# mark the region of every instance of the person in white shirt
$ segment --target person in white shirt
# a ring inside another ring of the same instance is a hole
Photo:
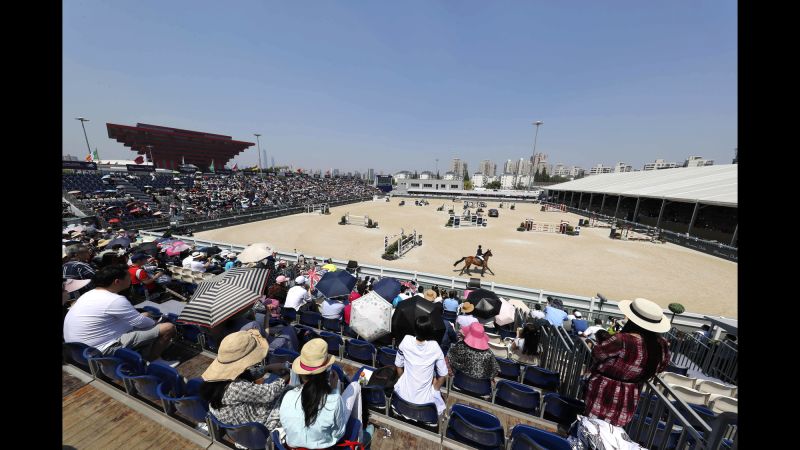
[[[286,300],[283,308],[292,308],[299,312],[301,306],[308,302],[312,301],[308,280],[302,275],[295,278],[295,286],[289,289],[286,295]]]
[[[576,309],[574,309],[572,314],[568,314],[566,319],[572,321],[570,320],[580,319],[582,318],[582,314]]]
[[[117,294],[130,286],[130,273],[125,265],[112,265],[100,269],[93,278],[96,288],[79,297],[64,319],[63,332],[65,342],[79,342],[98,349],[105,355],[111,355],[118,348],[124,347],[139,351],[147,361],[156,360],[169,345],[176,331],[172,323],[156,323],[147,312],[139,313],[124,296]]]
[[[604,329],[602,325],[602,319],[596,318],[593,325],[588,327],[585,331],[577,333],[581,336],[586,338],[593,339],[596,332]]]
[[[538,319],[545,319],[546,315],[545,314],[541,309],[541,305],[537,304],[534,304],[534,309],[530,311],[530,314],[533,318]]]
[[[462,315],[461,313],[456,319],[456,323],[462,328],[466,327],[473,323],[478,322],[478,319],[473,316],[472,313],[474,310],[474,306],[469,302],[465,302],[460,305]]]
[[[436,404],[438,415],[442,414],[446,408],[440,389],[449,372],[441,349],[435,339],[433,324],[429,316],[418,316],[415,322],[415,336],[406,335],[399,345],[395,363],[399,377],[394,387],[394,391],[403,399],[411,403],[418,404],[432,403]]]
[[[182,262],[182,267],[191,269],[193,271],[201,272],[205,272],[211,263],[210,260],[204,262],[206,258],[206,254],[201,252],[193,252],[189,257],[185,258]]]
[[[341,319],[346,305],[340,298],[334,298],[330,299],[325,299],[322,303],[321,308],[321,313],[323,318],[328,319]]]

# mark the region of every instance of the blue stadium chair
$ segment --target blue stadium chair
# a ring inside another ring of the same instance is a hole
[[[397,350],[386,347],[379,347],[376,357],[376,363],[378,368],[391,365],[395,365]]]
[[[337,364],[333,364],[331,367],[331,370],[336,373],[338,378],[341,385],[340,388],[340,392],[343,391],[350,382],[348,377],[341,366]]]
[[[298,356],[299,358],[299,353],[291,350],[281,348],[277,348],[269,352],[268,359],[268,364],[280,363],[287,362],[292,363]]]
[[[177,331],[181,339],[192,345],[201,345],[200,338],[202,334],[202,329],[196,325],[186,324],[180,324],[179,322],[176,326]]]
[[[676,450],[682,431],[673,427],[663,448],[665,450]],[[665,422],[659,421],[656,426],[656,430],[651,448],[657,448],[661,449],[662,441],[664,437],[664,433],[666,426]],[[649,430],[653,422],[650,417],[646,417],[638,432],[639,437],[638,441],[640,445],[644,445],[645,437],[649,434]],[[687,433],[686,445],[690,447],[694,445],[695,441]],[[634,414],[632,423],[640,419],[638,414]]]
[[[297,318],[297,311],[293,308],[281,308],[281,312],[280,314],[281,318],[285,320],[290,323],[294,322]]]
[[[208,411],[208,404],[199,395],[200,386],[205,382],[202,378],[194,378],[186,382],[182,395],[171,395],[168,386],[162,383],[157,386],[157,393],[167,414],[176,413],[194,423],[201,423],[206,422]]]
[[[684,376],[688,376],[688,367],[681,367],[670,363],[664,371],[676,373]]]
[[[439,418],[438,411],[434,403],[420,404],[416,404],[408,402],[401,398],[397,392],[394,392],[391,397],[391,407],[389,412],[391,417],[396,418],[400,420],[433,432],[439,433]]]
[[[497,383],[492,402],[495,404],[538,416],[539,412],[539,407],[541,400],[540,393],[533,388],[517,382],[506,380],[500,380]]]
[[[560,373],[532,365],[526,365],[523,374],[523,383],[549,391],[556,391],[560,385]]]
[[[315,312],[311,311],[305,311],[300,313],[299,323],[317,329],[321,328],[322,317],[320,313]]]
[[[204,348],[214,352],[216,352],[219,347],[219,344],[214,337],[204,331],[200,333],[198,339],[202,348]]]
[[[384,388],[381,386],[361,386],[361,391],[362,395],[366,401],[369,408],[385,415],[387,404],[387,399]],[[376,369],[370,366],[363,366],[354,374],[351,381],[356,383],[360,378],[361,372],[365,369],[375,371]]]
[[[544,395],[542,407],[542,418],[556,422],[567,428],[576,420],[578,414],[583,414],[586,406],[584,402],[579,400],[563,396],[557,393],[549,393]]]
[[[450,416],[446,431],[445,437],[477,448],[489,450],[503,450],[505,446],[505,439],[504,430],[498,418],[494,415],[469,406],[456,403],[451,408]]]
[[[322,318],[322,329],[325,330],[336,333],[341,335],[342,331],[343,323],[341,319],[332,319]]]
[[[496,357],[496,359],[500,368],[499,377],[514,381],[520,381],[522,373],[522,368],[518,362],[508,359]]]
[[[283,443],[280,438],[280,434],[278,430],[277,429],[272,431],[271,435],[271,439],[273,444],[273,450],[288,450]]]
[[[99,357],[102,355],[100,351],[95,348],[79,342],[72,342],[63,344],[68,353],[70,360],[80,368],[87,372],[91,373],[94,377],[94,369],[90,363],[89,359],[92,357]]]
[[[557,434],[538,429],[528,425],[518,424],[512,430],[510,437],[510,450],[571,450],[571,446],[567,440]]]
[[[96,369],[101,369],[96,375],[102,375],[107,379],[114,380],[124,384],[127,393],[128,388],[121,376],[118,375],[117,369],[121,366],[125,365],[124,373],[127,375],[138,375],[144,373],[144,360],[138,353],[129,349],[121,348],[115,351],[111,357],[99,356],[90,358],[91,363],[95,365]]]
[[[255,422],[250,422],[239,425],[234,425],[226,424],[220,421],[209,411],[208,416],[211,422],[212,437],[217,441],[222,442],[222,438],[226,435],[236,443],[249,449],[266,449],[270,435],[269,431],[263,424]]]
[[[162,315],[160,309],[153,306],[144,306],[141,308],[144,312],[148,312],[150,313],[154,316],[154,320],[158,320]],[[139,286],[141,285],[136,285]]]
[[[328,345],[328,353],[341,358],[343,356],[344,342],[342,338],[338,335],[334,333],[326,331],[321,331],[319,334],[320,338],[324,339]]]
[[[355,361],[372,366],[375,366],[376,349],[374,345],[366,341],[355,339],[350,339],[345,342],[345,354],[346,358]]]
[[[174,313],[167,313],[164,319],[166,320],[166,321],[171,323],[177,325],[177,321],[178,315]]]
[[[132,386],[131,392],[139,395],[153,402],[159,403],[160,399],[157,388],[161,385],[164,392],[175,396],[179,396],[183,394],[184,385],[183,378],[176,369],[162,362],[158,361],[149,363],[143,375],[128,375],[124,373],[124,364],[117,367],[117,375],[121,378],[130,386]]]
[[[486,398],[492,394],[492,387],[490,379],[481,379],[472,377],[460,371],[455,371],[455,375],[452,382],[453,389],[459,392],[462,392],[468,395],[480,398]]]
[[[589,325],[589,323],[587,320],[581,319],[574,319],[573,321],[572,332],[573,335],[578,335],[579,332],[585,332]]]
[[[339,441],[337,444],[347,441],[357,441],[360,428],[362,427],[361,421],[351,417],[347,422],[344,436]],[[281,441],[278,430],[274,430],[271,434],[272,441],[274,450],[287,450],[286,444]],[[366,449],[371,448],[367,444]],[[346,447],[336,447],[339,448],[348,448]]]

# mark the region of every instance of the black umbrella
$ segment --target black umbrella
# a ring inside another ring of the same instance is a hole
[[[416,318],[420,316],[429,316],[432,322],[434,331],[435,338],[440,344],[445,332],[445,328],[442,317],[442,303],[437,303],[431,302],[418,295],[416,295],[408,299],[399,302],[392,318],[392,322],[391,333],[398,345],[405,335],[415,335],[414,329]]]
[[[468,295],[467,299],[475,308],[473,314],[476,317],[486,319],[499,315],[502,304],[499,298],[494,292],[481,288],[473,291]]]
[[[386,277],[373,284],[373,291],[374,291],[383,298],[390,302],[400,293],[401,286],[399,281],[394,278]]]
[[[131,242],[130,238],[124,237],[118,237],[109,242],[107,245],[108,248],[113,248],[113,246],[118,244],[123,246],[124,247],[129,247]]]
[[[215,255],[216,254],[221,253],[222,250],[219,247],[215,246],[212,246],[208,247],[203,247],[196,251],[199,251],[203,253],[205,253],[209,256]]]
[[[346,271],[340,270],[325,273],[316,284],[315,288],[327,298],[349,295],[356,282],[356,278]]]
[[[147,242],[143,243],[136,247],[137,252],[149,254],[155,257],[159,251],[156,242]]]

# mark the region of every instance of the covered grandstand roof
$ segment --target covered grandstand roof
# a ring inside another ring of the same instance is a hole
[[[549,191],[569,191],[618,195],[634,197],[665,198],[669,200],[734,207],[738,207],[738,164],[680,168],[658,170],[595,175],[564,183],[548,186]]]

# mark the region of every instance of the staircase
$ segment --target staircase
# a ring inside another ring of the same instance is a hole
[[[151,196],[145,193],[138,188],[123,177],[117,177],[112,180],[116,185],[120,185],[125,187],[125,193],[137,200],[147,204],[150,209],[154,211],[160,209],[157,204],[153,201]]]

